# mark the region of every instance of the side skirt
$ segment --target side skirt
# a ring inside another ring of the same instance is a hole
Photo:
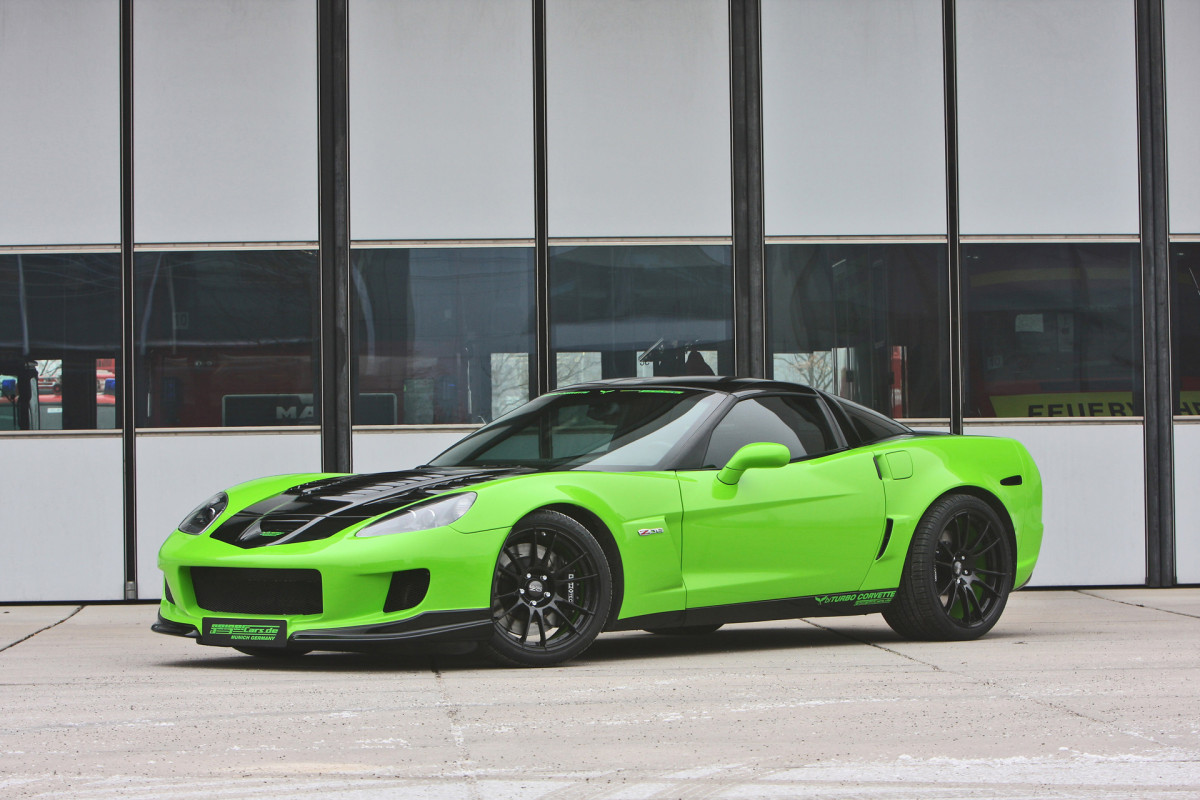
[[[860,615],[882,612],[895,596],[896,589],[861,591],[801,597],[786,599],[694,608],[683,611],[636,616],[617,620],[609,626],[607,630],[634,630],[654,628],[738,623],[814,617]]]

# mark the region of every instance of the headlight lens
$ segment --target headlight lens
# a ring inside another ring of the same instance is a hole
[[[473,504],[477,495],[472,491],[426,502],[384,518],[360,530],[356,535],[360,537],[369,537],[426,530],[451,524],[463,516]]]
[[[190,534],[201,534],[227,508],[229,500],[225,492],[220,492],[207,500],[191,512],[178,527],[180,531]]]

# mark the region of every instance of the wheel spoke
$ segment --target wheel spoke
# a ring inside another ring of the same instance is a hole
[[[995,598],[999,598],[1002,594],[998,590],[986,582],[981,580],[976,582],[974,585],[978,586],[990,594]]]
[[[557,579],[561,579],[561,576],[565,574],[573,567],[580,562],[587,558],[587,554],[585,553],[579,555],[565,565],[554,570],[551,574]]]
[[[506,547],[503,552],[509,556],[510,564],[516,565],[518,572],[518,580],[520,577],[519,572],[524,571],[528,571],[528,566],[524,559],[520,554],[518,549]]]
[[[1007,578],[1010,574],[1006,571],[1002,571],[979,568],[977,567],[974,571],[976,574],[1002,578]]]
[[[944,609],[947,615],[952,615],[953,608],[958,598],[958,590],[959,588],[956,579],[952,579],[949,588],[949,593],[947,601],[944,605]]]
[[[979,558],[997,546],[1001,540],[997,537],[993,537],[988,544],[980,549],[971,549],[967,554],[974,558]],[[976,548],[978,548],[979,542],[976,543]]]
[[[978,597],[974,592],[970,586],[964,589],[965,606],[967,610],[965,617],[965,622],[970,626],[976,624],[972,622],[971,617],[972,608],[979,623],[982,623],[984,616],[983,609]]]
[[[546,648],[546,621],[544,611],[537,611],[535,614],[538,621],[539,635],[539,647]]]
[[[555,606],[564,606],[576,611],[585,616],[594,616],[594,612],[569,600],[566,597],[555,597]]]
[[[510,560],[510,564],[504,565],[497,565],[497,572],[506,576],[516,581],[520,581],[522,579],[522,575],[517,571],[512,568]]]

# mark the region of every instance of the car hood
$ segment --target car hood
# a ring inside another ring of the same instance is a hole
[[[211,538],[244,548],[252,548],[326,539],[352,525],[425,499],[501,478],[532,473],[532,469],[506,468],[481,469],[467,468],[421,468],[407,471],[342,476],[322,479],[299,485],[237,511],[210,534]]]

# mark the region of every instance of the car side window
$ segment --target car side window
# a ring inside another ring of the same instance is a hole
[[[774,442],[787,445],[793,459],[817,455],[837,449],[838,445],[817,398],[800,396],[770,396],[740,400],[716,426],[711,436],[704,462],[706,467],[723,467],[736,451],[747,444],[758,442]]]

